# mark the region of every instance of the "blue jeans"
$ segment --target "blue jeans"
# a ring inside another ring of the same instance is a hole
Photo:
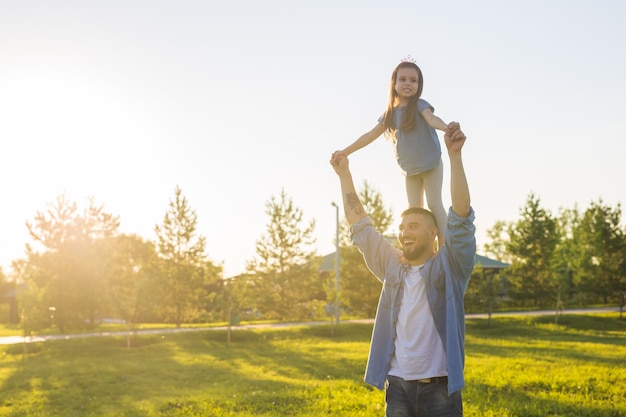
[[[386,399],[386,417],[463,417],[461,390],[457,392],[448,397],[447,383],[422,383],[415,381],[406,381],[401,378],[393,376],[387,376]]]

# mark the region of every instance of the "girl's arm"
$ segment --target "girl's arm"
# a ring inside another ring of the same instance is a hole
[[[379,122],[376,126],[366,133],[361,136],[351,144],[342,150],[337,152],[347,156],[360,149],[368,145],[384,133],[384,126]]]
[[[426,108],[422,113],[422,115],[425,120],[433,129],[437,129],[446,132],[448,129],[448,125],[442,121],[439,117],[434,115],[431,108]]]

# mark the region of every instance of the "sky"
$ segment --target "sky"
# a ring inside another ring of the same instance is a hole
[[[342,203],[339,182],[329,163],[330,155],[372,128],[386,107],[391,72],[404,56],[414,56],[424,75],[423,95],[445,122],[458,121],[468,138],[463,153],[476,219],[479,254],[495,221],[516,221],[530,194],[536,195],[544,208],[556,215],[561,208],[586,208],[598,200],[614,208],[626,202],[626,105],[626,53],[626,2],[615,0],[442,1],[250,0],[212,1],[114,0],[98,1],[0,0],[0,169],[2,204],[0,215],[0,265],[9,273],[12,260],[23,258],[25,245],[31,241],[26,224],[61,195],[84,206],[90,198],[121,219],[120,231],[155,239],[154,226],[160,224],[178,185],[198,216],[198,234],[206,237],[208,258],[223,266],[226,277],[241,273],[255,256],[255,243],[265,234],[269,219],[264,205],[283,191],[303,213],[304,222],[315,220],[316,249],[321,256],[333,252],[337,213],[332,203]],[[403,178],[393,156],[391,144],[383,137],[349,157],[357,189],[366,181],[378,191],[396,219],[407,204]],[[444,205],[450,205],[448,164],[444,149]]]

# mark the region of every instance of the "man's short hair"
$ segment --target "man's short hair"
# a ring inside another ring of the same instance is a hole
[[[429,210],[421,207],[410,207],[402,212],[401,214],[401,218],[403,218],[407,215],[415,214],[422,215],[430,219],[435,227],[438,228],[437,222],[435,217],[433,213]]]

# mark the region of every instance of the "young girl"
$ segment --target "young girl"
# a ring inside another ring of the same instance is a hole
[[[452,124],[448,125],[433,114],[434,108],[426,101],[420,98],[423,88],[423,77],[420,69],[409,56],[395,68],[391,76],[388,104],[385,113],[380,117],[376,126],[344,149],[336,152],[347,156],[371,143],[383,133],[393,142],[396,159],[406,179],[406,191],[410,207],[423,207],[423,196],[425,192],[429,210],[435,215],[438,228],[438,246],[443,246],[447,219],[446,212],[443,205],[441,194],[443,179],[443,171],[440,142],[435,129],[446,131]]]

